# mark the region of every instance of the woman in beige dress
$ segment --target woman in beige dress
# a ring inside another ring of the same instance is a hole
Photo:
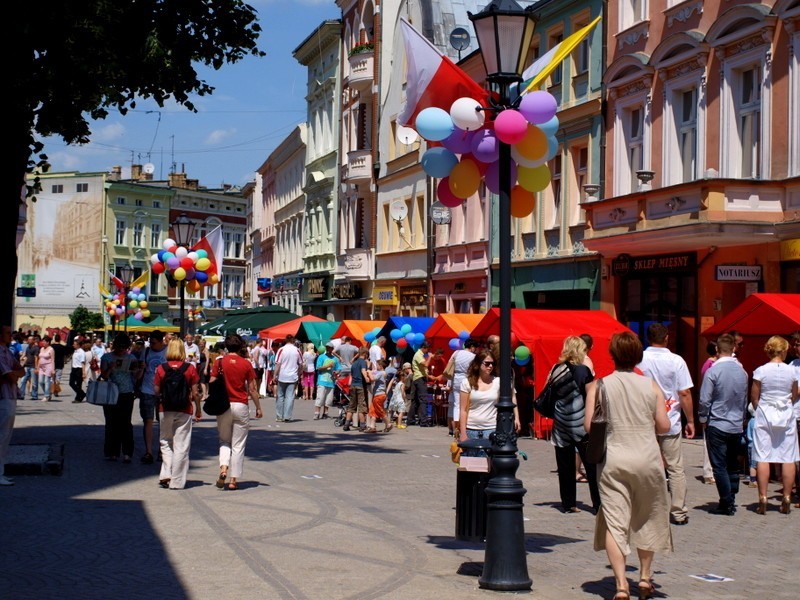
[[[669,520],[669,498],[656,433],[667,433],[670,427],[663,395],[652,379],[634,373],[634,367],[642,360],[642,344],[633,333],[616,333],[612,338],[609,350],[615,364],[615,372],[603,379],[608,400],[608,418],[605,459],[597,468],[601,505],[596,519],[594,549],[598,551],[605,549],[615,577],[616,589],[614,600],[628,600],[630,595],[626,572],[626,559],[632,547],[636,548],[640,562],[639,599],[644,600],[653,594],[652,563],[655,551],[669,552],[673,549]],[[587,390],[584,426],[590,432],[596,397],[597,385]]]

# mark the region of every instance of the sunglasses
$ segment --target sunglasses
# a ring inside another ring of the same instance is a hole
[[[485,366],[489,366],[493,367],[495,363],[493,362],[495,361],[482,361],[482,364]]]

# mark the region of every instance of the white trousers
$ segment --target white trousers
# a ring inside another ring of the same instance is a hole
[[[191,443],[192,421],[192,415],[183,412],[167,411],[161,414],[160,423],[160,445],[162,460],[160,479],[170,479],[169,489],[181,489],[185,487],[189,466],[189,459]]]
[[[5,461],[6,461],[12,435],[17,407],[17,399],[0,398],[0,477],[4,474]]]
[[[239,479],[242,475],[245,447],[249,429],[249,422],[250,418],[249,405],[241,402],[231,402],[231,409],[217,417],[217,425],[219,440],[219,467],[228,466],[228,477]]]

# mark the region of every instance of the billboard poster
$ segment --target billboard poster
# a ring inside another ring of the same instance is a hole
[[[99,309],[100,299],[98,285],[101,267],[102,207],[103,189],[101,178],[86,184],[71,178],[43,179],[43,191],[36,196],[36,202],[29,201],[25,236],[18,250],[18,287],[36,287],[36,297],[16,298],[17,310],[39,312],[53,315],[70,313],[80,304],[94,311]],[[62,193],[69,186],[76,193]]]

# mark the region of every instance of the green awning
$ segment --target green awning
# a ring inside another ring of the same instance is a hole
[[[282,307],[271,306],[249,309],[242,309],[228,312],[222,317],[197,328],[198,333],[205,335],[225,336],[231,334],[238,334],[247,339],[255,339],[261,329],[283,323],[297,318],[296,314],[289,311]]]
[[[317,347],[324,344],[330,340],[335,332],[342,323],[338,322],[324,321],[326,322],[305,322],[301,324],[297,336],[300,341],[305,343],[312,342]]]

